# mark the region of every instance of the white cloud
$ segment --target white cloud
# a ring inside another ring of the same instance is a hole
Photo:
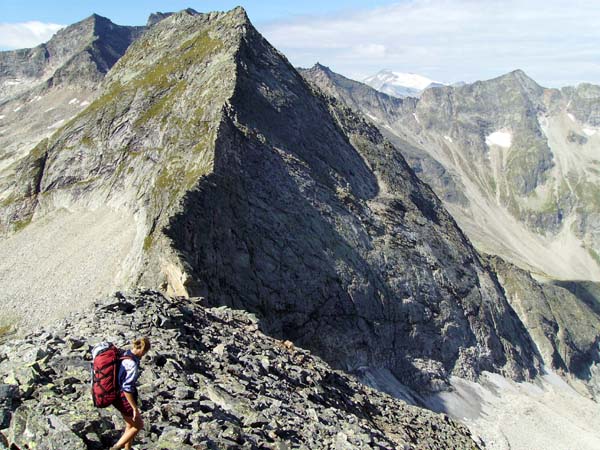
[[[376,44],[361,44],[356,46],[352,49],[354,54],[358,57],[367,58],[380,58],[385,57],[386,53],[386,49],[384,45]]]
[[[418,73],[447,82],[490,78],[520,68],[543,85],[557,86],[585,81],[600,83],[600,67],[597,48],[600,41],[600,3],[596,0],[501,0],[405,0],[389,6],[320,17],[302,17],[287,21],[272,22],[259,27],[269,41],[286,54],[295,65],[309,66],[318,61],[341,73],[357,78],[362,78],[384,68]]]
[[[0,23],[0,48],[10,49],[27,48],[33,47],[41,43],[48,41],[53,34],[65,26],[52,23],[44,23],[37,21],[28,21],[30,22],[12,23]]]

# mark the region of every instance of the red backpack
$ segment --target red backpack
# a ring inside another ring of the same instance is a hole
[[[91,372],[92,378],[92,399],[95,407],[104,408],[110,406],[120,394],[118,378],[120,363],[123,359],[132,359],[128,356],[124,356],[122,351],[110,342],[103,342],[93,347],[92,354],[93,359]]]

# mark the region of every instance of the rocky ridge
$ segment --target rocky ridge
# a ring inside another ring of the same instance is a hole
[[[349,376],[328,367],[324,362],[288,341],[280,341],[266,336],[259,331],[256,318],[248,313],[224,308],[204,309],[200,299],[170,299],[149,290],[130,295],[119,294],[97,303],[91,310],[71,316],[60,323],[0,346],[0,430],[0,448],[66,449],[105,449],[118,438],[122,421],[115,409],[94,409],[89,396],[89,362],[91,345],[107,339],[122,345],[136,335],[148,335],[154,347],[142,363],[143,372],[140,381],[141,407],[146,426],[140,437],[142,447],[148,449],[312,449],[316,448],[347,449],[407,449],[478,448],[467,429],[444,416],[411,406],[362,385]]]

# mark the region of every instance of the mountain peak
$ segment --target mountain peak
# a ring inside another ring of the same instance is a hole
[[[521,69],[517,69],[487,81],[494,84],[499,83],[503,85],[508,85],[513,87],[522,89],[527,92],[540,94],[544,89],[534,80],[530,77]]]
[[[240,6],[238,6],[229,11],[229,13],[230,13],[245,17],[247,20],[248,18],[248,16],[246,11],[244,7]]]
[[[329,75],[333,74],[333,73],[329,67],[321,64],[322,63],[317,62],[309,69],[304,69],[310,71],[317,72],[321,72],[327,75]]]
[[[540,86],[521,69],[517,69],[512,71],[498,77],[495,79],[502,80],[513,80],[519,82],[519,83],[528,85],[533,83],[537,86]]]
[[[96,13],[93,13],[85,19],[84,18],[83,22],[88,21],[94,21],[92,22],[101,21],[107,21],[112,23],[113,22],[109,19]]]
[[[100,33],[118,26],[110,20],[110,19],[95,13],[92,14],[80,22],[84,27],[90,27],[89,31],[97,35]]]
[[[444,84],[418,74],[402,72],[396,72],[389,69],[384,69],[372,76],[365,78],[362,82],[368,85],[379,91],[396,97],[419,96],[422,91],[428,87],[432,86],[442,86]]]

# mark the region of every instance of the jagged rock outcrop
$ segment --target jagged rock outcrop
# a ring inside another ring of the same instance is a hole
[[[497,257],[489,257],[490,264],[497,273],[509,301],[525,325],[536,344],[544,360],[546,366],[559,372],[581,391],[583,386],[576,381],[583,381],[593,396],[598,399],[598,377],[600,358],[598,347],[600,340],[600,317],[597,298],[589,291],[598,293],[598,284],[581,285],[575,282],[565,283],[540,283],[533,279],[530,274]]]
[[[373,120],[381,130],[407,157],[408,161],[422,179],[432,186],[462,228],[479,249],[491,254],[497,254],[527,270],[552,278],[600,280],[597,186],[598,182],[597,149],[600,145],[597,118],[600,101],[597,87],[583,84],[576,88],[545,89],[518,70],[494,79],[461,86],[426,89],[418,100],[381,100],[384,95],[317,66],[304,74],[308,79]],[[378,102],[371,101],[376,95]]]
[[[92,310],[70,317],[56,326],[38,331],[18,340],[0,346],[0,375],[6,384],[0,384],[0,410],[5,446],[14,444],[20,448],[102,449],[112,445],[119,435],[122,420],[115,409],[100,410],[93,407],[89,393],[89,362],[91,345],[105,339],[121,344],[137,335],[148,335],[154,347],[142,363],[143,372],[139,382],[142,412],[146,425],[138,444],[147,449],[236,449],[281,448],[408,449],[479,448],[466,428],[441,415],[411,406],[362,385],[349,376],[331,369],[324,362],[292,344],[265,336],[258,330],[257,319],[248,313],[224,308],[206,309],[198,303],[199,299],[169,299],[155,292],[147,291],[128,296],[118,295],[98,303]]]
[[[16,178],[13,188],[28,186],[20,200],[25,218],[34,222],[16,238],[63,209],[82,214],[103,204],[131,217],[136,233],[119,274],[123,283],[151,285],[179,295],[205,295],[215,304],[244,308],[259,315],[265,332],[290,339],[322,356],[335,367],[351,371],[366,366],[389,368],[401,381],[417,389],[442,388],[449,373],[472,379],[483,370],[498,371],[518,379],[534,375],[539,362],[529,336],[505,299],[493,273],[482,266],[479,257],[432,191],[416,177],[397,150],[350,110],[313,90],[290,64],[254,29],[243,10],[238,8],[228,13],[199,14],[187,10],[162,19],[137,40],[106,76],[101,96],[23,161],[36,179]],[[94,288],[101,281],[90,274]]]

